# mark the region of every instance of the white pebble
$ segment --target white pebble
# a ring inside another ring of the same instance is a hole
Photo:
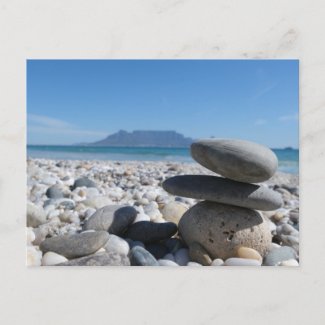
[[[229,258],[225,261],[224,265],[227,266],[261,266],[261,262],[255,259],[237,258]]]
[[[224,265],[224,261],[221,259],[216,259],[212,261],[211,266],[220,266]]]
[[[165,260],[169,260],[173,262],[175,262],[175,258],[173,254],[169,253],[170,254],[166,254],[163,258]]]
[[[144,213],[141,213],[137,214],[137,215],[133,223],[136,223],[142,221],[150,221],[150,217]]]
[[[65,257],[54,252],[46,252],[42,258],[41,265],[44,266],[50,266],[62,263],[67,261],[69,260]]]
[[[178,264],[170,260],[166,259],[162,259],[158,260],[159,265],[162,266],[179,266]]]
[[[290,260],[283,261],[278,265],[283,266],[290,266],[288,267],[295,266],[299,266],[299,263],[294,259],[288,259]]]
[[[40,266],[41,264],[42,254],[38,247],[34,246],[27,246],[27,262],[26,260],[27,266]]]
[[[187,263],[187,266],[197,267],[198,266],[202,266],[202,264],[195,262],[191,261]]]
[[[111,234],[110,234],[108,240],[103,248],[108,252],[113,252],[122,255],[128,255],[129,251],[129,244],[123,239],[115,235]]]
[[[35,239],[36,237],[32,227],[28,227],[26,233],[27,245],[32,245],[32,243]]]

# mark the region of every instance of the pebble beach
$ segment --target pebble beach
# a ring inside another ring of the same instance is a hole
[[[162,187],[163,182],[170,178],[188,175],[215,176],[213,172],[197,163],[129,161],[103,161],[27,159],[27,266],[80,265],[109,265],[126,266],[133,265],[156,266],[262,266],[299,266],[299,175],[277,172],[269,179],[261,184],[261,191],[272,190],[281,196],[283,203],[281,207],[270,211],[257,211],[263,220],[262,238],[268,238],[261,252],[249,247],[239,247],[235,253],[228,253],[222,257],[207,251],[198,243],[188,245],[180,235],[177,227],[182,216],[200,202],[204,204],[201,199],[187,197],[170,194]],[[106,225],[111,215],[120,213],[119,222],[113,221]]]

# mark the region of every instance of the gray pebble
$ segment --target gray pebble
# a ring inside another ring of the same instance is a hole
[[[73,259],[63,263],[57,264],[57,266],[129,266],[130,262],[127,256],[118,254],[113,252],[105,252],[107,253],[103,253],[95,254],[75,259]]]
[[[277,265],[283,261],[284,261],[297,258],[297,255],[294,249],[290,247],[286,246],[282,246],[282,247],[271,250],[265,257],[263,263],[263,265],[269,266],[273,266]]]
[[[118,235],[122,235],[126,230],[130,224],[132,224],[135,219],[138,212],[134,208],[130,206],[112,205],[108,205],[96,211],[89,219],[84,222],[83,230],[103,230],[107,231],[112,234]]]
[[[130,250],[129,255],[130,261],[132,266],[159,266],[159,264],[155,257],[151,254],[145,249],[139,246],[135,246]]]

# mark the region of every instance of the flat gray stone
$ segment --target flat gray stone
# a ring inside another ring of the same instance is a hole
[[[243,246],[255,249],[263,256],[267,253],[269,245],[271,244],[271,233],[269,229],[267,221],[257,211],[245,208],[228,205],[208,201],[204,201],[195,205],[186,212],[180,220],[179,225],[179,231],[182,237],[190,248],[195,241],[204,248],[212,259],[218,258],[225,259],[236,256],[238,246]]]
[[[112,205],[108,205],[96,211],[89,219],[84,222],[83,230],[103,230],[107,231],[112,234],[118,235],[122,235],[126,230],[130,224],[132,224],[135,219],[138,212],[134,208],[130,206]]]
[[[157,223],[146,221],[142,221],[135,223],[130,226],[125,234],[125,237],[129,238],[136,241],[140,241],[144,243],[150,243],[155,242],[169,238],[176,234],[177,230],[177,225],[173,223],[169,222],[163,223]]]
[[[297,259],[297,254],[293,248],[286,246],[281,246],[283,247],[272,249],[265,257],[263,263],[263,265],[268,266],[275,266],[279,264],[283,261],[294,259]]]
[[[159,264],[155,257],[151,254],[145,249],[139,246],[135,246],[130,250],[129,254],[130,262],[132,266],[159,266]]]
[[[162,185],[166,191],[174,195],[204,200],[212,201],[220,203],[260,210],[275,210],[281,207],[283,203],[281,195],[278,192],[271,190],[265,186],[243,183],[220,177],[204,175],[182,175],[167,179]]]
[[[92,232],[87,232],[78,234],[66,235],[48,238],[41,242],[40,246],[40,250],[44,253],[50,251],[64,256],[69,259],[74,258],[80,257],[92,254],[96,252],[99,248],[103,247],[109,238],[109,234],[104,231],[94,231]]]
[[[276,170],[278,165],[278,161],[276,155],[268,148],[262,145],[248,141],[233,139],[202,139],[195,142],[191,145],[191,152],[192,156],[198,163],[212,171],[230,179],[242,182],[253,183],[262,182],[272,177]]]
[[[127,256],[118,254],[113,252],[108,252],[106,253],[100,253],[87,256],[75,259],[70,260],[66,262],[55,265],[57,266],[129,266],[130,262]]]

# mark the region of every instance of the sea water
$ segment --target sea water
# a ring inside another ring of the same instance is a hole
[[[27,145],[27,156],[31,158],[59,159],[64,160],[108,160],[121,161],[132,160],[155,161],[195,162],[190,155],[189,148],[166,148],[144,147],[113,147],[79,146],[66,146],[44,145]],[[285,149],[272,149],[277,156],[279,161],[279,170],[288,173],[298,174],[299,170],[299,150],[290,148]]]

